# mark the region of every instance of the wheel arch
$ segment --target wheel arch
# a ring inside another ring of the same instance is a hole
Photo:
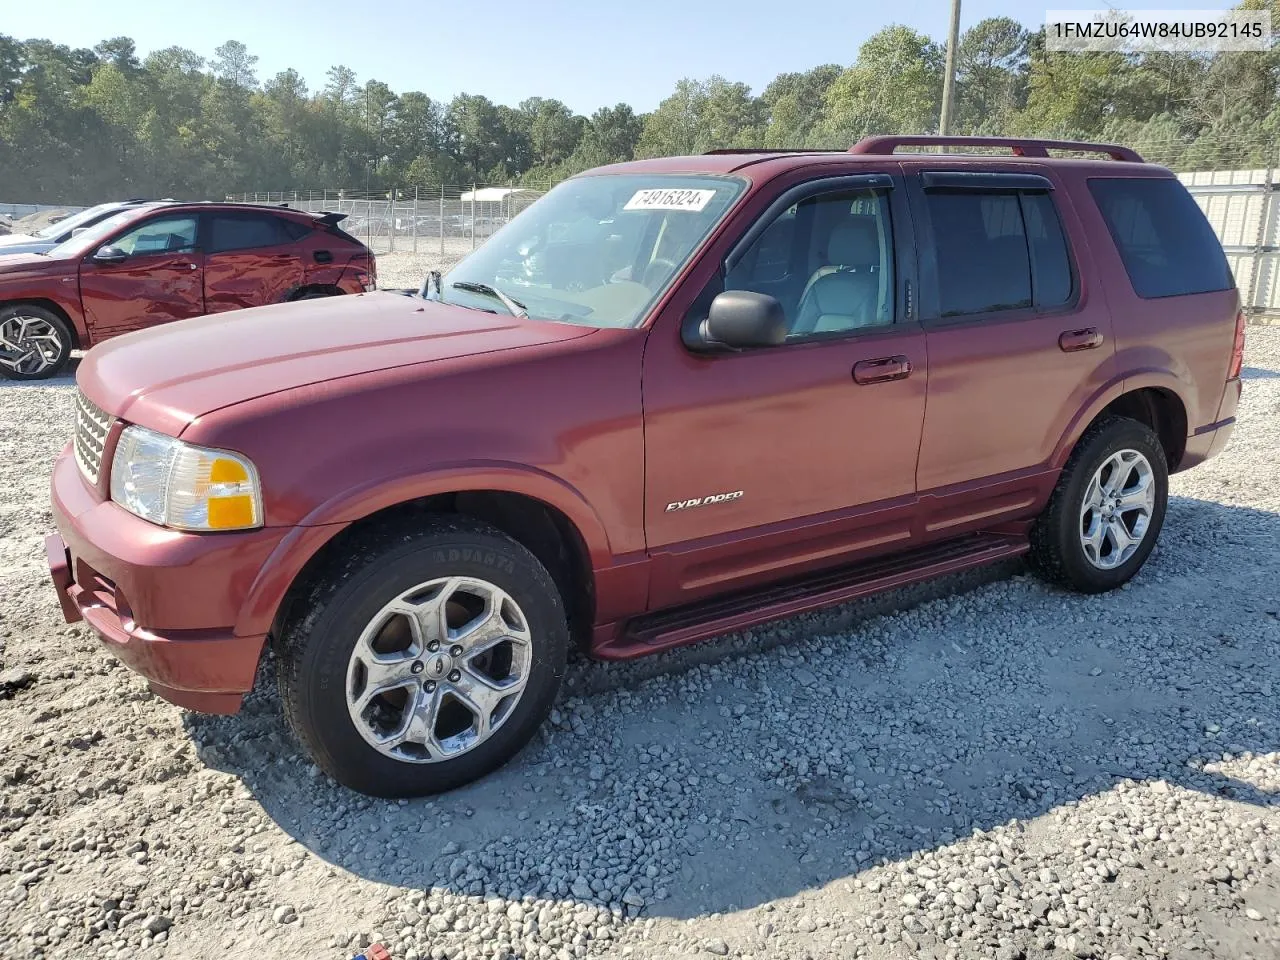
[[[1052,463],[1057,470],[1064,467],[1073,449],[1090,426],[1105,416],[1118,415],[1139,421],[1151,428],[1159,438],[1171,473],[1175,471],[1185,453],[1188,430],[1187,405],[1176,380],[1170,376],[1146,374],[1116,379],[1097,393],[1076,416],[1059,442]]]
[[[20,296],[13,299],[7,299],[0,303],[0,309],[23,305],[36,306],[54,313],[67,324],[73,339],[71,349],[84,349],[88,343],[88,334],[82,320],[78,316],[73,316],[63,305],[53,299],[41,297],[24,297]]]
[[[1138,421],[1152,429],[1159,439],[1165,455],[1170,474],[1176,470],[1186,450],[1187,432],[1187,416],[1186,407],[1181,398],[1169,388],[1160,386],[1145,386],[1128,390],[1112,401],[1099,413],[1099,417],[1114,414]]]
[[[423,478],[410,496],[361,498],[357,503],[335,504],[306,525],[293,528],[274,550],[257,575],[242,606],[235,630],[236,634],[266,633],[277,634],[293,603],[335,558],[348,555],[351,544],[378,529],[401,529],[430,514],[457,514],[488,522],[530,550],[550,572],[564,599],[574,640],[584,646],[588,643],[595,614],[596,594],[594,568],[600,556],[608,555],[609,547],[604,528],[589,506],[557,481],[562,493],[542,485],[534,492],[528,483],[496,482],[490,477],[489,482],[449,483]]]

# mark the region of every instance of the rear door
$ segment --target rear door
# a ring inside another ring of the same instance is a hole
[[[291,231],[283,218],[265,212],[241,211],[207,212],[204,217],[204,241],[205,255],[204,294],[207,312],[212,313],[284,301],[301,286],[303,279],[303,264],[296,232]]]
[[[81,298],[93,342],[131,331],[204,313],[202,269],[202,255],[197,245],[198,216],[194,213],[159,214],[130,226],[103,245],[117,248],[126,255],[122,262],[101,262],[90,255],[80,265]]]
[[[924,239],[921,248],[921,308],[930,366],[928,398],[917,473],[926,537],[939,537],[982,527],[1027,511],[1045,494],[1053,453],[1073,419],[1114,375],[1114,342],[1109,313],[1100,291],[1087,279],[1095,276],[1080,225],[1054,171],[1046,165],[1007,164],[976,170],[935,161],[904,163],[914,211]]]

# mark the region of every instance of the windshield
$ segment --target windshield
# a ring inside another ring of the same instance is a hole
[[[657,175],[598,175],[567,180],[533,204],[442,278],[439,295],[444,301],[497,312],[512,312],[513,303],[530,317],[601,327],[635,327],[742,192],[744,181],[722,177]]]
[[[49,225],[37,232],[35,236],[44,239],[52,239],[89,222],[104,214],[104,209],[111,205],[101,204],[84,210]]]
[[[117,230],[138,216],[139,210],[135,208],[124,210],[109,217],[88,228],[77,236],[71,237],[47,251],[48,257],[57,258],[81,256],[100,247],[105,239]]]

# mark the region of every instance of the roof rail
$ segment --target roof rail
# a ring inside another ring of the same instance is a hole
[[[854,154],[893,154],[899,146],[944,146],[999,147],[1009,148],[1014,156],[1047,158],[1049,149],[1067,150],[1105,154],[1113,160],[1140,163],[1145,162],[1137,152],[1124,146],[1076,141],[1021,138],[962,136],[906,135],[867,136],[852,146],[848,152]]]
[[[718,148],[707,151],[702,155],[741,155],[774,154],[846,152],[842,149],[829,148]]]

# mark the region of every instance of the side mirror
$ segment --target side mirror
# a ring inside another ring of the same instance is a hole
[[[72,237],[78,236],[90,228],[86,227],[79,227],[73,229],[70,235]]]
[[[728,349],[736,350],[779,345],[784,342],[789,331],[789,325],[782,304],[775,297],[751,291],[731,290],[718,294],[710,305],[707,318],[699,325],[694,346],[706,350]]]
[[[92,257],[92,260],[99,263],[109,263],[111,264],[124,262],[128,257],[124,250],[111,245],[104,245],[97,250]]]

